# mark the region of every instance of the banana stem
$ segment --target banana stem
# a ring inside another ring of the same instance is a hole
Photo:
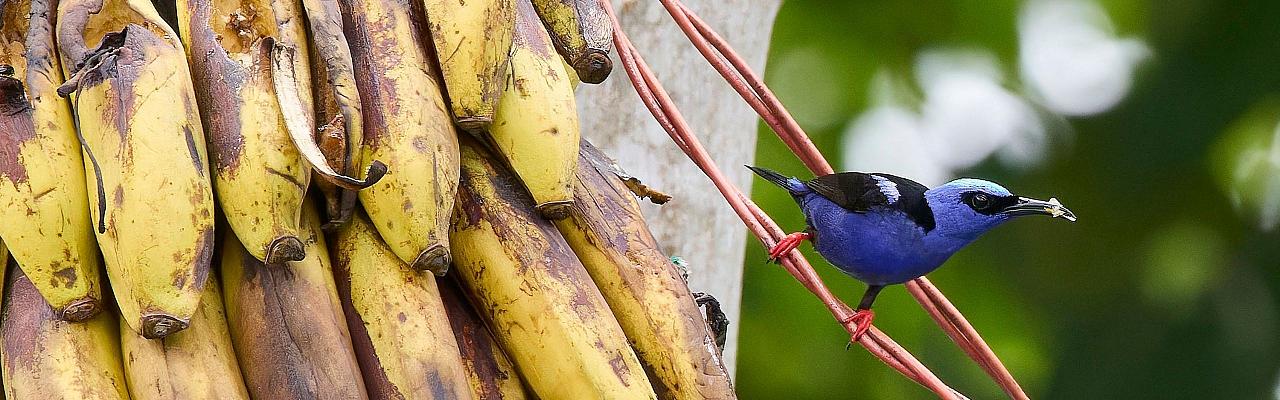
[[[659,0],[686,36],[706,59],[760,116],[798,158],[817,176],[833,173],[832,168],[796,121],[762,80],[718,33],[679,0]],[[1001,387],[1010,398],[1024,400],[1028,397],[1000,360],[973,327],[942,293],[927,278],[921,277],[907,284],[909,291],[944,332]]]
[[[684,119],[650,69],[638,53],[621,27],[611,3],[607,0],[600,1],[614,26],[614,43],[625,70],[642,102],[672,139],[713,182],[718,190],[752,233],[768,246],[778,241],[784,235],[780,228],[724,176],[698,140],[691,132]],[[943,399],[958,399],[964,397],[945,384],[926,367],[882,332],[874,328],[858,339],[858,343],[878,358],[907,377],[927,388]],[[820,299],[838,321],[846,321],[851,313],[850,309],[832,294],[800,253],[792,251],[783,261],[784,268]],[[842,323],[851,336],[857,327],[851,323]]]

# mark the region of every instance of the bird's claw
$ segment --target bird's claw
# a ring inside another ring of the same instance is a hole
[[[856,327],[846,348],[846,350],[855,342],[857,342],[870,328],[874,319],[874,312],[869,309],[859,309],[852,315],[840,321],[843,324],[855,323]]]
[[[788,235],[781,240],[773,247],[769,251],[769,262],[777,262],[784,256],[798,247],[803,241],[808,240],[813,236],[806,232],[796,232]]]

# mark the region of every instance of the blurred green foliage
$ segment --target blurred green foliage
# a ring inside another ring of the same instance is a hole
[[[975,325],[1034,399],[1152,398],[1267,398],[1276,396],[1280,362],[1280,232],[1260,230],[1257,216],[1234,208],[1232,176],[1238,154],[1268,145],[1280,114],[1280,1],[1108,1],[1101,2],[1120,35],[1145,39],[1153,54],[1138,70],[1133,89],[1122,103],[1104,114],[1065,120],[1072,133],[1055,137],[1049,157],[1036,169],[1018,171],[989,161],[962,174],[993,179],[1022,194],[1060,198],[1081,218],[1075,225],[1047,219],[1015,221],[984,236],[929,276]],[[1019,2],[1006,0],[916,1],[840,1],[789,0],[784,3],[775,25],[766,78],[838,170],[841,136],[852,119],[869,106],[872,75],[885,69],[909,76],[916,53],[928,47],[984,48],[998,57],[1010,78],[1017,75]],[[765,251],[752,239],[747,251],[736,386],[744,399],[881,399],[932,398],[930,393],[904,378],[856,346],[845,352],[846,334],[814,298],[779,267],[765,262]],[[901,286],[888,288],[877,301],[877,324],[935,371],[945,381],[974,398],[1001,398],[1001,392],[933,323]],[[752,195],[785,229],[802,230],[804,220],[788,196],[776,187],[757,181]],[[767,128],[762,126],[756,163],[806,178],[808,173]],[[841,274],[802,245],[831,289],[848,302],[857,301],[865,285]],[[1016,77],[1004,86],[1019,91]]]

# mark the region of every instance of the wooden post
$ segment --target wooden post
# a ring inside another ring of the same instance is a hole
[[[725,203],[716,189],[660,128],[637,97],[617,57],[613,53],[614,71],[602,85],[580,85],[577,94],[583,136],[617,159],[619,166],[651,187],[674,197],[668,204],[657,206],[643,201],[645,217],[665,253],[685,259],[690,264],[690,289],[715,295],[731,322],[724,355],[731,372],[735,367],[744,250],[747,237],[745,227]],[[698,136],[735,184],[750,194],[751,181],[749,171],[740,166],[754,162],[758,117],[706,62],[675,25],[660,3],[654,1],[614,0],[624,29],[658,76]],[[727,39],[758,73],[762,73],[779,0],[687,0],[685,4]]]

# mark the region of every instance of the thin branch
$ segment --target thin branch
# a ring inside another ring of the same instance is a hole
[[[761,117],[798,158],[817,176],[829,174],[834,171],[796,121],[767,86],[726,41],[705,22],[678,0],[660,0],[675,22],[703,56]],[[997,383],[1012,398],[1021,400],[1029,398],[1003,364],[972,326],[952,304],[927,278],[922,277],[907,283],[909,291],[949,337]]]

